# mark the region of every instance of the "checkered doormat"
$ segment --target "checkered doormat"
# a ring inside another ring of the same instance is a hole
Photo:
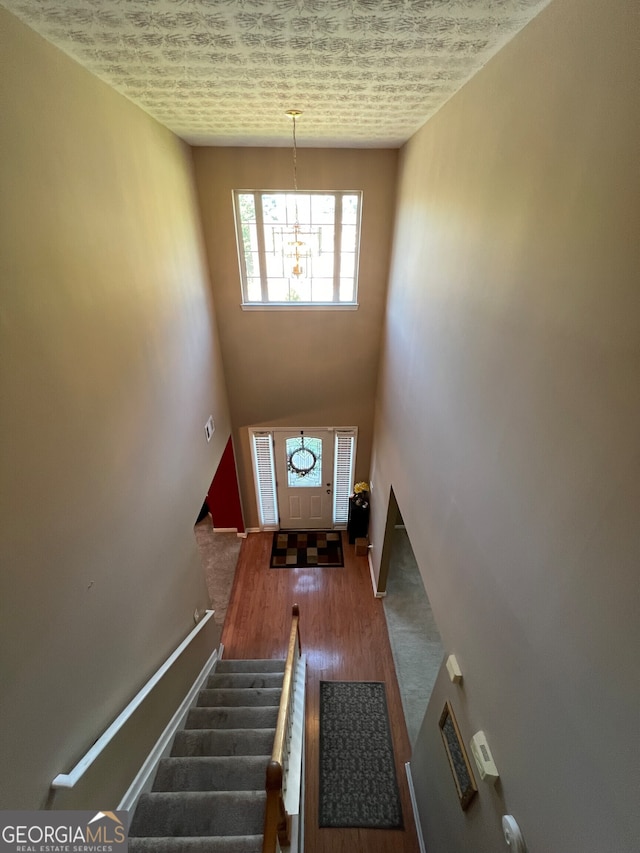
[[[344,566],[341,531],[286,531],[288,532],[274,532],[270,568],[291,568],[340,567]]]

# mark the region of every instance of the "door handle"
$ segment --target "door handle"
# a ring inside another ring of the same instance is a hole
[[[330,495],[331,493],[331,489],[327,489],[326,492],[326,493]]]

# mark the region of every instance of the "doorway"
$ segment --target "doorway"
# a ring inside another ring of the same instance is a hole
[[[283,428],[269,429],[249,428],[257,505],[261,530],[283,530],[346,529],[349,510],[349,497],[353,488],[356,453],[357,427]]]
[[[386,550],[386,595],[382,600],[410,743],[415,744],[436,678],[444,658],[444,650],[420,569],[416,560],[395,496],[391,490],[389,506],[391,517],[385,537],[383,554]]]
[[[276,469],[276,483],[281,529],[309,530],[331,528],[333,521],[333,486],[334,477],[333,454],[334,432],[329,429],[288,431],[274,430],[274,445]]]
[[[233,443],[230,436],[215,472],[202,508],[196,520],[194,531],[211,606],[214,610],[213,621],[222,629],[229,601],[242,541],[241,537],[246,536],[240,500]]]

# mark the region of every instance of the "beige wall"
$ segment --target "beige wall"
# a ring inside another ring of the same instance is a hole
[[[201,244],[188,148],[154,121],[0,9],[2,76],[0,186],[1,336],[1,404],[2,546],[0,644],[1,654],[0,803],[3,808],[42,806],[52,777],[71,767],[193,626],[193,611],[209,605],[192,527],[230,430],[212,304]],[[202,427],[211,412],[218,427],[209,446]]]
[[[416,744],[412,764],[427,848],[438,853],[488,853],[506,848],[500,829],[500,815],[512,812],[521,825],[531,853],[632,853],[640,838],[637,739],[639,701],[640,595],[640,279],[640,11],[633,0],[556,0],[410,140],[403,153],[374,447],[372,540],[378,568],[389,488],[393,486],[447,651],[457,653],[465,678],[460,689],[441,676]],[[465,815],[459,808],[436,723],[447,697],[454,704],[467,744],[474,731],[484,728],[502,778],[497,790],[480,782],[480,793]]]
[[[290,149],[196,148],[194,157],[203,228],[209,256],[233,426],[235,432],[238,469],[247,526],[258,526],[247,426],[357,426],[359,431],[356,479],[368,479],[370,458],[374,397],[388,272],[397,161],[397,150],[322,150],[302,148],[298,150],[298,183],[301,189],[363,189],[363,199],[358,310],[242,311],[241,296],[232,204],[232,189],[286,189],[292,186],[292,153]],[[301,119],[297,137],[303,137],[304,127]]]

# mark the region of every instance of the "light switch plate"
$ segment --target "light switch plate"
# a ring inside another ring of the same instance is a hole
[[[450,678],[453,683],[460,684],[463,678],[461,670],[456,657],[452,653],[447,659],[446,664],[446,668]]]
[[[211,415],[204,426],[206,438],[208,443],[210,441],[215,429],[214,421]]]

